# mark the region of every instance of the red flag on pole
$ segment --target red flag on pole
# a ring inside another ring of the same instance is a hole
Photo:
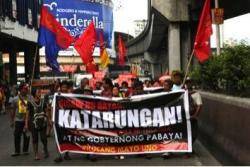
[[[88,73],[92,73],[93,74],[98,71],[98,67],[97,66],[94,62],[93,60],[92,62],[91,62],[87,64],[86,65],[86,70]]]
[[[118,50],[119,58],[118,56],[119,60],[118,58],[118,64],[122,66],[126,65],[125,64],[125,57],[127,52],[124,41],[123,41],[121,36],[119,34],[118,45]]]
[[[93,21],[89,25],[84,32],[76,41],[74,45],[75,48],[80,55],[84,64],[86,65],[93,62],[93,53],[95,48],[96,38],[96,32],[95,27]]]
[[[210,42],[210,37],[212,34],[212,28],[211,11],[210,13],[211,7],[211,0],[206,0],[201,14],[197,32],[194,45],[194,53],[197,58],[201,63],[207,60],[209,57],[211,53]]]

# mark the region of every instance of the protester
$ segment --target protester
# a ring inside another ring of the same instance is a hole
[[[95,85],[95,90],[102,90],[102,82],[98,81],[97,81]]]
[[[73,81],[69,80],[71,81],[68,81],[68,91],[69,93],[73,93],[74,91],[74,85]]]
[[[27,108],[28,98],[28,94],[29,88],[28,90],[28,85],[24,83],[21,83],[19,87],[20,94],[15,97],[12,102],[12,109],[10,113],[11,119],[11,127],[14,127],[14,138],[15,152],[11,155],[14,156],[20,156],[21,138],[23,135],[23,154],[26,155],[28,154],[30,137],[28,136],[26,132],[27,132],[24,128],[25,124],[25,120],[27,115]]]
[[[122,93],[120,91],[118,86],[114,86],[112,91],[113,97],[123,97]]]
[[[25,124],[25,128],[27,131],[28,127],[32,134],[33,148],[35,157],[33,158],[36,160],[40,160],[40,158],[38,152],[38,148],[39,134],[42,144],[43,144],[44,158],[48,158],[49,157],[47,143],[47,135],[46,137],[47,128],[48,116],[45,109],[44,105],[44,101],[41,97],[41,92],[39,89],[34,89],[32,92],[33,97],[34,95],[34,101],[29,101],[28,104],[28,110]]]
[[[62,81],[60,85],[60,92],[58,93],[69,93],[69,88],[68,90],[69,86],[68,83],[65,79],[65,81]],[[62,162],[64,157],[65,160],[71,160],[71,157],[70,157],[68,152],[67,151],[64,155],[63,159],[62,157],[63,156],[59,153],[58,157],[53,160],[57,163],[60,162]]]
[[[89,79],[88,78],[84,78],[81,80],[80,87],[74,90],[73,93],[76,94],[84,94],[84,90],[85,86],[87,86],[88,85],[89,87]]]
[[[139,82],[139,79],[136,79],[134,82],[132,89],[133,89],[132,92],[131,96],[132,95],[140,95],[145,94],[144,90],[143,89],[143,84],[140,80]]]
[[[171,78],[173,82],[173,86],[172,90],[175,91],[183,89],[182,88],[182,83],[183,77],[181,72],[179,71],[173,71],[171,77]]]
[[[150,80],[145,80],[144,83],[144,87],[147,88],[151,87],[151,85]]]
[[[128,89],[128,83],[125,81],[123,81],[121,85],[121,89]]]
[[[193,87],[192,80],[189,78],[188,77],[185,83],[186,88],[189,92],[189,96],[190,95],[192,99],[191,100],[191,104],[189,104],[194,106],[192,107],[191,105],[191,113],[190,111],[191,117],[192,134],[192,141],[194,142],[196,140],[198,133],[198,117],[201,111],[202,107],[202,101],[200,93],[194,90],[193,91]]]
[[[123,97],[123,96],[119,89],[119,86],[114,86],[113,89],[113,97]],[[121,155],[119,156],[115,156],[115,159],[121,159],[121,160],[125,159],[125,157]],[[120,134],[122,133],[118,132],[119,135],[122,135]]]
[[[163,84],[163,91],[168,92],[172,91],[173,83],[170,79],[168,79],[164,81]]]
[[[86,85],[84,89],[84,95],[93,95],[93,91],[91,87],[88,85]],[[87,158],[92,161],[95,162],[93,161],[97,161],[97,156],[96,156],[92,154],[87,154]]]
[[[5,104],[6,98],[4,89],[3,85],[0,85],[0,114],[5,114]]]
[[[120,91],[121,93],[123,98],[125,98],[129,97],[129,96],[131,93],[131,89],[129,87],[127,82],[125,81],[123,81],[121,87]]]
[[[52,120],[51,122],[52,118],[52,103],[54,95],[57,91],[58,89],[56,85],[56,83],[52,84],[50,86],[50,91],[46,94],[44,96],[44,109],[47,114],[48,118],[48,119],[47,134],[46,132],[47,137],[50,137],[52,132]]]
[[[164,81],[163,84],[163,91],[166,92],[171,92],[172,91],[173,83],[170,79],[168,79]],[[163,154],[162,153],[162,158],[167,159],[169,158],[171,154],[168,152]]]
[[[104,78],[103,85],[103,89],[105,89],[101,92],[101,96],[106,97],[107,97],[111,98],[113,95],[113,91],[112,93],[113,89],[113,84],[111,79],[109,78]]]

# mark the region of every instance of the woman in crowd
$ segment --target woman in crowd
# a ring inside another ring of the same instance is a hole
[[[120,92],[120,88],[118,86],[114,86],[112,91],[113,95],[113,97],[123,97],[122,93]]]
[[[111,98],[113,95],[113,84],[111,79],[109,78],[104,78],[103,85],[103,90],[101,94],[101,96],[106,97],[107,97]]]
[[[28,102],[28,110],[25,125],[25,129],[28,129],[28,126],[31,133],[32,135],[33,147],[35,158],[33,159],[37,160],[41,160],[40,159],[38,152],[38,148],[39,134],[43,145],[44,157],[44,158],[48,158],[49,157],[47,143],[47,134],[46,136],[47,129],[48,113],[45,112],[44,100],[41,97],[41,91],[38,89],[32,91],[32,96],[34,97],[34,101],[32,100]]]

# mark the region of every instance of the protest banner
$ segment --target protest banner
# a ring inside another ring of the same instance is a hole
[[[54,128],[57,146],[60,152],[72,152],[86,154],[116,155],[131,154],[157,153],[170,152],[192,152],[192,147],[191,130],[189,108],[188,92],[182,90],[176,92],[168,93],[166,92],[134,96],[128,99],[116,98],[111,98],[66,94],[56,94],[54,98],[53,113]]]

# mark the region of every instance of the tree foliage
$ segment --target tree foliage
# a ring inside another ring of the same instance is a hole
[[[221,54],[217,56],[213,55],[208,61],[202,64],[197,67],[191,72],[191,76],[196,83],[200,85],[203,89],[223,92],[229,94],[241,96],[250,96],[250,46],[244,42],[240,42],[242,43],[232,46],[226,45],[223,50]]]

